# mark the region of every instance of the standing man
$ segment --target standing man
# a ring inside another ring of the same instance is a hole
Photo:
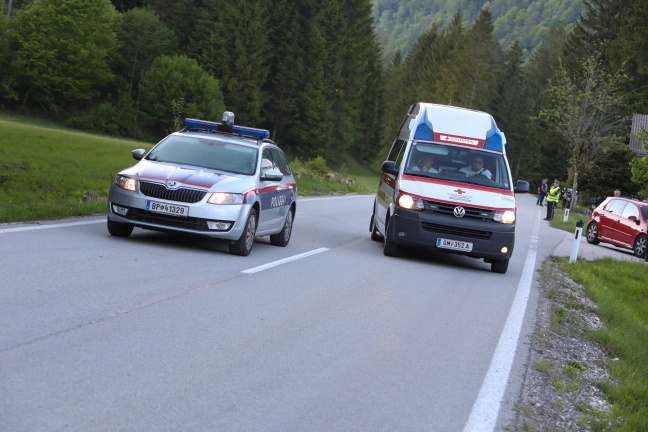
[[[555,208],[559,200],[561,195],[560,182],[555,178],[553,185],[549,190],[547,197],[547,217],[543,220],[547,220],[549,221],[553,219],[554,213]]]
[[[536,205],[542,206],[545,198],[548,192],[548,179],[546,178],[544,179],[543,179],[538,192],[538,197]]]

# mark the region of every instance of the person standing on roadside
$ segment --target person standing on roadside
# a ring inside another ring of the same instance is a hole
[[[542,206],[548,191],[548,179],[544,178],[546,179],[543,179],[538,191],[538,198],[536,204],[537,205]]]
[[[559,200],[561,195],[560,182],[556,179],[555,179],[552,187],[549,189],[547,197],[547,215],[545,219],[549,221],[553,219],[554,213],[555,208]]]

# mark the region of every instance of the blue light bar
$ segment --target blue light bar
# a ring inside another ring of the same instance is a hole
[[[202,120],[192,119],[186,118],[184,123],[186,127],[193,129],[198,129],[219,132],[227,132],[250,138],[259,139],[265,139],[269,138],[269,130],[233,125],[230,130],[226,130],[221,123]]]

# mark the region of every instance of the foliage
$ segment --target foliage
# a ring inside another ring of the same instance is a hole
[[[373,0],[377,32],[384,47],[386,65],[398,53],[405,54],[409,53],[420,37],[434,25],[441,29],[445,29],[451,26],[458,10],[462,16],[464,24],[470,26],[475,22],[484,8],[489,9],[493,16],[493,35],[501,46],[508,49],[514,41],[518,40],[526,58],[534,48],[542,44],[551,30],[562,24],[566,26],[575,22],[584,7],[579,0],[546,0],[542,1],[526,0],[492,0],[488,1],[456,0],[448,0],[431,2],[422,0]]]
[[[47,110],[56,111],[67,110],[99,96],[100,92],[113,78],[109,65],[110,58],[114,54],[116,46],[115,30],[119,16],[108,0],[34,0],[17,12],[14,34],[16,50],[12,68],[15,73],[15,89],[23,98],[23,105],[38,104]]]
[[[160,56],[153,63],[145,76],[142,86],[142,111],[148,115],[148,120],[158,132],[162,136],[176,129],[178,118],[182,119],[186,117],[219,120],[225,108],[219,82],[200,67],[196,61],[185,56],[178,55],[174,56]]]
[[[580,73],[571,76],[561,62],[546,92],[547,103],[538,116],[566,140],[571,146],[572,163],[574,168],[573,191],[578,192],[578,175],[592,163],[603,150],[612,146],[621,145],[622,141],[619,136],[628,125],[629,117],[622,115],[627,96],[622,90],[622,84],[628,79],[622,71],[611,73],[603,68],[595,52],[581,64]]]
[[[648,157],[644,156],[645,157],[635,157],[631,162],[632,181],[640,187],[639,195],[645,198],[648,197]],[[638,137],[643,144],[644,149],[648,150],[648,132],[642,128],[638,135]]]

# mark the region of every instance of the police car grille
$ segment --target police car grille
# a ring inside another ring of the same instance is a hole
[[[478,230],[432,223],[422,222],[422,228],[424,231],[433,232],[438,234],[449,235],[453,235],[477,239],[485,240],[489,240],[492,236],[492,232],[488,231]]]
[[[144,210],[132,208],[129,208],[126,218],[131,220],[149,223],[176,228],[181,228],[199,231],[208,231],[208,228],[206,220],[193,217],[179,217],[148,212]]]
[[[171,190],[166,188],[164,185],[150,182],[140,182],[140,190],[144,195],[155,198],[179,202],[190,203],[196,203],[203,199],[207,192],[193,189],[182,188]]]
[[[493,210],[488,210],[472,207],[455,204],[442,203],[438,202],[430,201],[425,201],[425,210],[444,214],[453,215],[454,209],[459,206],[463,207],[465,211],[465,215],[462,217],[485,219],[491,219],[492,221],[495,211]]]

